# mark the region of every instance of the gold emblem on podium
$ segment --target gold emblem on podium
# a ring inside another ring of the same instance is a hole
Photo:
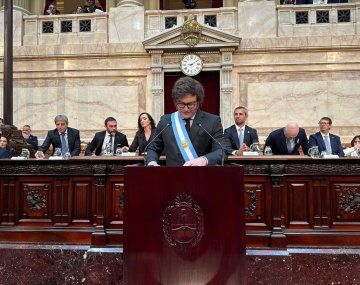
[[[184,43],[189,46],[193,47],[199,43],[201,36],[202,27],[201,26],[196,20],[194,16],[195,15],[189,14],[188,18],[181,28],[181,37]]]

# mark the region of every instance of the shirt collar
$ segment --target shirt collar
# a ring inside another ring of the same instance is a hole
[[[321,132],[320,132],[323,138],[324,137],[330,137],[330,133],[326,134],[325,134]]]
[[[241,127],[239,127],[239,126],[235,124],[237,132],[239,132],[240,128],[244,133],[245,129],[245,124]]]

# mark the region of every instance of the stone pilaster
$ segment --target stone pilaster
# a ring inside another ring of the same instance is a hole
[[[238,5],[238,0],[223,0],[223,7],[237,7]]]
[[[221,55],[221,73],[220,77],[221,83],[220,88],[221,92],[220,107],[220,114],[224,128],[229,127],[232,123],[232,108],[233,86],[232,80],[233,58],[233,52],[236,50],[232,48],[226,48],[220,49]]]
[[[160,1],[149,0],[145,0],[144,3],[145,9],[148,10],[160,10]]]
[[[35,1],[28,1],[31,2],[30,10],[33,14],[38,15],[42,15],[44,12],[45,0],[39,0]]]
[[[106,9],[108,13],[110,10],[110,8],[116,7],[117,5],[117,0],[106,0]]]
[[[25,0],[13,0],[13,5],[16,6],[20,7],[26,10],[26,11],[30,11],[31,9],[31,1]]]
[[[163,79],[163,75],[162,58],[163,50],[154,50],[149,52],[151,55],[151,73],[152,79],[151,90],[153,98],[152,102],[152,113],[155,120],[158,121],[163,113],[164,115],[164,100]]]
[[[117,6],[120,7],[125,7],[140,6],[144,6],[144,0],[118,0],[117,2]]]

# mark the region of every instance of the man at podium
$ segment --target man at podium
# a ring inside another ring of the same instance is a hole
[[[172,97],[177,110],[175,113],[163,115],[158,123],[156,136],[153,141],[149,142],[147,148],[146,159],[147,165],[158,165],[159,156],[164,150],[166,157],[166,166],[197,166],[216,165],[221,164],[225,155],[223,148],[223,129],[220,117],[200,110],[199,107],[204,99],[204,89],[200,82],[190,77],[184,77],[177,80],[172,89]]]

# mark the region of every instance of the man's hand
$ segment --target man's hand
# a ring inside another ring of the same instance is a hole
[[[44,157],[44,153],[41,151],[37,151],[35,154],[35,158],[39,159],[43,159]]]
[[[242,156],[244,151],[250,151],[250,149],[245,143],[236,151],[236,155],[238,156]]]
[[[196,158],[184,163],[183,167],[184,166],[206,166],[207,164],[207,160],[203,157],[198,157],[200,158]]]
[[[125,146],[121,148],[122,152],[128,152],[129,148],[130,147]]]

